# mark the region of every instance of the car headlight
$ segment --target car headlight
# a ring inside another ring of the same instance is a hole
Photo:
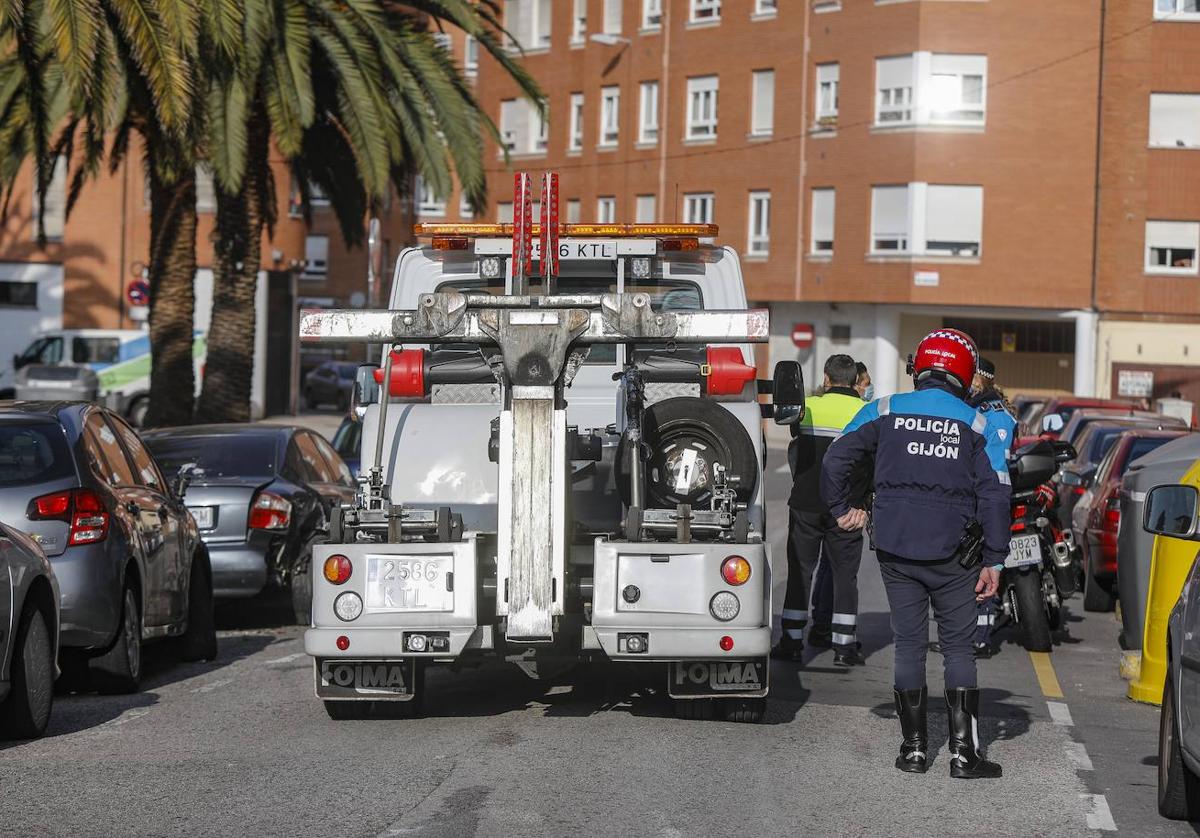
[[[718,620],[727,622],[737,617],[740,611],[740,602],[737,596],[731,592],[721,591],[714,595],[710,601],[710,613]]]
[[[337,617],[342,620],[348,622],[357,619],[361,614],[363,610],[363,605],[362,600],[358,594],[353,592],[344,592],[335,599],[334,606],[334,611]]]

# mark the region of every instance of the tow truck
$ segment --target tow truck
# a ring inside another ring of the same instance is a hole
[[[553,678],[569,667],[618,662],[660,665],[678,717],[758,722],[765,713],[771,628],[771,558],[765,532],[763,418],[791,424],[804,414],[804,386],[798,362],[779,362],[771,380],[758,380],[751,345],[769,339],[768,313],[747,306],[737,253],[713,244],[715,224],[560,224],[557,175],[543,175],[539,224],[534,221],[531,177],[517,173],[512,224],[422,224],[414,232],[427,243],[405,249],[396,260],[388,309],[303,311],[299,333],[304,342],[381,344],[382,367],[360,368],[354,407],[363,421],[360,484],[356,501],[330,513],[328,542],[313,550],[312,627],[305,632],[305,651],[314,658],[315,693],[333,719],[414,716],[421,706],[427,666],[460,667],[492,658],[511,662],[533,678]]]

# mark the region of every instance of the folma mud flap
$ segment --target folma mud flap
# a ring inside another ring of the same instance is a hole
[[[414,661],[410,659],[381,661],[373,660],[316,659],[315,664],[315,684],[316,696],[321,699],[389,700],[404,701],[414,699]]]
[[[769,663],[767,658],[759,658],[751,660],[681,661],[671,662],[668,668],[668,693],[671,698],[687,699],[694,698],[729,697],[757,698],[767,696],[769,682]]]

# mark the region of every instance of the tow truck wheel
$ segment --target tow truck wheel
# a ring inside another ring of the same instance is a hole
[[[673,699],[676,718],[690,720],[710,720],[714,718],[717,700],[709,698],[699,698],[695,699]]]
[[[726,699],[721,702],[725,720],[732,722],[756,724],[761,722],[765,716],[768,699],[764,698],[750,698]]]

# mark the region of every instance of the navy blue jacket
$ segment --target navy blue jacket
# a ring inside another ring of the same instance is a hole
[[[1008,553],[1010,533],[1010,489],[1006,465],[992,462],[987,449],[986,419],[938,381],[926,382],[919,391],[886,397],[866,405],[829,448],[823,462],[821,492],[834,518],[843,516],[852,506],[852,476],[856,466],[873,455],[875,499],[873,509],[874,543],[881,550],[914,560],[940,561],[953,556],[969,518],[978,520],[984,529],[984,562],[989,565],[1002,564]]]

